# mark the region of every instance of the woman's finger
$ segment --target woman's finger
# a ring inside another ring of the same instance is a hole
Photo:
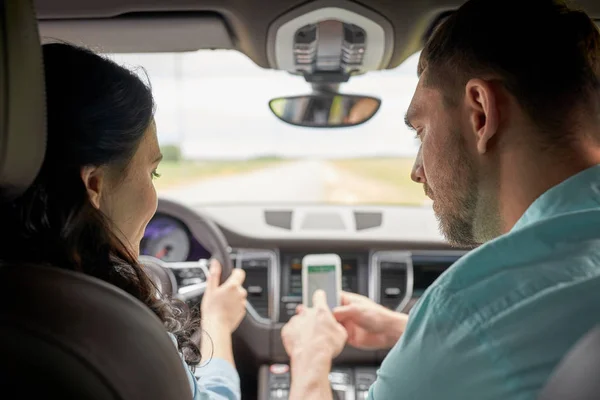
[[[211,260],[210,268],[209,273],[210,271],[210,276],[208,277],[207,290],[208,291],[214,290],[218,287],[220,283],[221,273],[222,268],[220,262],[215,259]]]

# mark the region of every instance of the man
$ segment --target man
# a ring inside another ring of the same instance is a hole
[[[384,348],[394,339],[403,335],[383,363],[369,395],[371,399],[534,399],[568,349],[600,320],[600,32],[588,16],[555,0],[470,0],[444,22],[425,45],[419,64],[419,83],[406,116],[407,123],[415,129],[422,143],[411,177],[423,185],[448,241],[465,247],[484,243],[457,262],[426,291],[406,322],[406,316],[390,314],[363,297],[345,295],[344,306],[330,314],[320,301],[315,309],[300,310],[281,333],[291,361],[292,375],[291,398],[329,398],[326,373],[345,340],[357,347]]]

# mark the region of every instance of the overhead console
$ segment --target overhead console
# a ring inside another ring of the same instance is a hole
[[[282,15],[272,23],[269,29],[267,43],[267,54],[271,67],[301,75],[310,83],[333,83],[346,82],[352,75],[361,74],[368,71],[386,68],[390,62],[393,48],[393,29],[388,20],[379,14],[354,2],[338,0],[310,3]]]

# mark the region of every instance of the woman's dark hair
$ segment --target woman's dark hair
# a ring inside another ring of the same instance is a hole
[[[82,167],[110,165],[125,171],[153,119],[154,102],[150,88],[134,73],[88,50],[65,44],[48,44],[43,46],[47,100],[47,145],[44,163],[35,181],[24,195],[9,204],[0,204],[0,218],[2,222],[0,260],[20,264],[45,264],[81,272],[113,284],[145,303],[163,322],[169,332],[174,334],[188,364],[194,367],[200,360],[199,348],[191,341],[191,335],[197,327],[183,305],[162,297],[135,257],[118,237],[111,221],[90,202],[81,174]]]

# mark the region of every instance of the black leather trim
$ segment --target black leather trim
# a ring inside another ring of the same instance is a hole
[[[111,399],[192,399],[188,378],[174,344],[168,336],[162,323],[145,305],[121,290],[104,282],[82,274],[51,267],[13,266],[0,266],[0,282],[9,282],[0,293],[0,377],[1,386],[14,386],[18,382],[23,384],[19,392],[19,398],[53,392],[62,394],[62,398]],[[71,397],[77,393],[87,393],[86,397]],[[39,376],[54,377],[52,382]]]

